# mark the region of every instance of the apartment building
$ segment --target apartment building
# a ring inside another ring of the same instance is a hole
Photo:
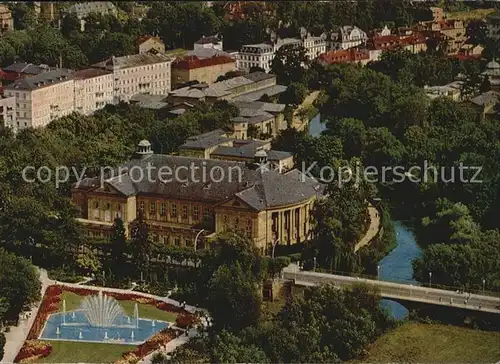
[[[14,96],[6,97],[4,96],[0,96],[0,125],[10,128],[17,131],[16,107],[16,100]]]
[[[91,13],[95,13],[103,15],[111,14],[116,16],[117,12],[116,6],[112,2],[108,1],[95,1],[91,2],[77,3],[73,5],[66,9],[65,14],[75,14],[80,21],[81,31],[85,31],[85,20]]]
[[[4,87],[4,95],[8,97],[15,97],[16,101],[16,123],[19,129],[31,127],[35,128],[44,126],[54,119],[70,114],[74,111],[74,81],[72,77],[74,71],[66,69],[59,69],[52,71],[44,72],[38,75],[17,80],[13,83]]]
[[[245,72],[249,72],[252,67],[259,67],[263,69],[267,72],[271,71],[271,66],[276,52],[283,46],[295,47],[300,46],[304,47],[307,55],[311,60],[316,58],[320,54],[326,52],[326,37],[324,34],[319,37],[313,36],[304,29],[306,28],[302,28],[300,38],[280,38],[271,32],[270,41],[257,44],[243,45],[239,53],[237,66],[240,71]]]
[[[113,74],[111,71],[98,69],[86,69],[75,72],[73,75],[74,83],[74,105],[75,111],[85,115],[93,114],[93,112],[102,108],[107,104],[113,103],[114,95],[114,89]]]
[[[142,93],[156,95],[167,95],[171,88],[171,58],[162,54],[156,54],[147,53],[143,54],[128,55],[121,57],[112,57],[91,67],[110,71],[113,73],[114,85],[114,103],[125,102],[129,102],[131,97],[138,93]]]
[[[268,162],[264,152],[256,155],[252,163],[153,154],[149,141],[141,141],[136,154],[132,160],[119,168],[123,175],[108,176],[102,184],[98,178],[86,178],[72,188],[72,200],[81,210],[80,222],[89,235],[96,237],[109,236],[116,215],[123,220],[127,232],[139,213],[143,214],[153,240],[160,244],[192,247],[196,240],[198,249],[202,247],[218,234],[231,230],[240,232],[252,240],[262,254],[268,253],[273,244],[293,244],[303,242],[310,237],[312,226],[311,213],[314,202],[323,196],[324,185],[304,175],[296,169],[283,173],[259,166]],[[176,177],[167,183],[163,182],[158,172],[166,167],[176,170]],[[152,167],[152,178],[137,178],[140,170]]]

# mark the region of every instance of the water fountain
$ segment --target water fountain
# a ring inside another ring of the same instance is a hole
[[[114,298],[102,294],[102,291],[99,291],[98,295],[87,296],[83,301],[80,308],[83,311],[91,326],[96,327],[112,327],[116,318],[121,315],[125,315],[123,309]]]
[[[139,326],[139,320],[138,307],[137,303],[135,303],[134,308],[134,316],[136,323],[136,328],[140,327]]]
[[[63,309],[62,318],[62,325],[65,325],[66,321],[65,319],[66,313],[66,300],[64,299],[62,303],[62,311]]]
[[[67,311],[66,300],[62,302],[61,312],[50,314],[39,339],[73,340],[77,339],[88,342],[106,342],[113,341],[121,344],[144,342],[153,334],[170,326],[168,321],[143,319],[139,317],[139,308],[137,303],[134,304],[132,316],[127,315],[119,302],[114,298],[99,291],[98,294],[85,296],[82,300],[80,307],[75,310]],[[66,319],[67,314],[70,319]]]

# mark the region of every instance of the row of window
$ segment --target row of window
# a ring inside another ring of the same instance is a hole
[[[166,218],[168,212],[170,212],[170,218],[176,218],[180,215],[182,219],[189,219],[189,205],[182,205],[180,211],[178,211],[178,206],[175,204],[170,204],[170,211],[168,211],[168,203],[164,202],[159,203],[153,202],[149,202],[148,205],[149,218],[156,217],[158,210],[160,217]],[[202,209],[198,206],[191,206],[191,216],[194,221],[199,221],[201,214],[201,210],[203,210],[203,220],[207,221],[211,219],[211,210],[208,208],[204,208]],[[144,200],[139,202],[138,210],[145,212],[146,210],[146,204]]]

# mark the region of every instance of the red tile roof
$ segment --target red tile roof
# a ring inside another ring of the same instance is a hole
[[[329,64],[342,63],[347,63],[356,62],[369,59],[369,55],[354,48],[346,50],[332,51],[319,55],[318,59],[321,62]]]
[[[192,56],[185,56],[176,60],[172,64],[172,68],[187,69],[193,69],[212,66],[222,64],[232,63],[237,62],[233,58],[226,56],[214,56],[209,58],[205,58],[201,59],[194,55]]]
[[[372,48],[377,50],[384,49],[390,49],[395,48],[399,46],[403,46],[415,44],[421,44],[426,42],[425,37],[418,35],[402,36],[390,35],[388,36],[380,36],[372,37],[370,41]]]

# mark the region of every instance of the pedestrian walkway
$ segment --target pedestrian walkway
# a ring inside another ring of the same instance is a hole
[[[354,251],[356,252],[363,247],[369,244],[372,240],[378,233],[380,229],[380,215],[377,209],[371,205],[369,205],[368,209],[370,220],[370,224],[364,236],[359,241],[355,246]]]

